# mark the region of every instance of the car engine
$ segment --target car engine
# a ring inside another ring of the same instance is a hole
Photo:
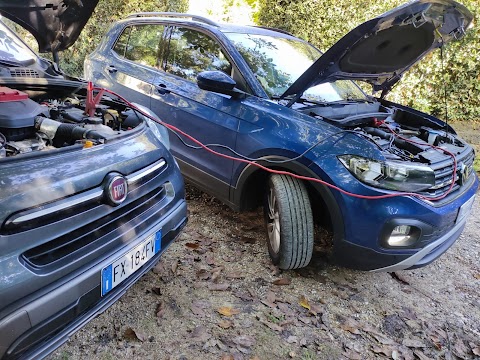
[[[453,133],[433,122],[427,119],[407,112],[400,109],[384,106],[377,102],[369,103],[348,103],[342,104],[333,104],[329,106],[311,106],[301,111],[320,120],[326,121],[348,131],[353,131],[368,139],[377,145],[386,158],[393,160],[431,164],[448,160],[452,157],[439,149],[440,148],[454,154],[460,154],[467,145]]]
[[[8,87],[0,87],[0,158],[10,157],[23,154],[60,148],[77,144],[82,144],[86,146],[94,146],[105,142],[112,138],[136,127],[141,123],[140,118],[123,104],[112,99],[104,97],[102,103],[95,106],[93,111],[87,112],[87,97],[79,93],[81,92],[50,98],[47,91],[40,96],[35,95],[31,96],[26,92]]]

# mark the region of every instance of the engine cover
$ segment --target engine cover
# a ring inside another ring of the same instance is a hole
[[[28,98],[27,94],[20,91],[4,87],[0,87],[0,132],[6,137],[7,141],[21,141],[35,133],[34,124],[34,120],[37,115],[44,114],[46,109],[34,101]]]

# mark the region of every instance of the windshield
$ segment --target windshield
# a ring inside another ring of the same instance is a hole
[[[279,97],[321,56],[321,52],[306,42],[296,39],[264,35],[237,33],[225,33],[247,63],[267,94],[271,97]],[[306,90],[302,97],[312,100],[323,102],[356,99],[366,99],[365,94],[352,82],[348,80],[340,80],[334,82],[321,84]]]
[[[34,52],[26,45],[0,20],[0,62],[6,62],[12,65],[27,65],[32,63],[36,60],[36,56]]]

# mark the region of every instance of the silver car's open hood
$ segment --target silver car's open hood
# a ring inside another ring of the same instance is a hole
[[[373,85],[375,91],[381,90],[386,94],[406,71],[431,51],[450,41],[460,39],[472,22],[473,16],[467,8],[453,0],[416,0],[411,1],[357,27],[342,38],[326,52],[289,87],[282,97],[293,95],[300,96],[306,89],[321,83],[341,79],[348,79],[365,81]]]
[[[71,46],[76,40],[91,15],[99,0],[0,0],[0,14],[19,24],[30,32],[37,40],[39,47],[39,52],[55,52],[64,50]]]

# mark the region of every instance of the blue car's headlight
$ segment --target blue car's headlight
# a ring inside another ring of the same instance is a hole
[[[430,188],[435,185],[435,175],[433,169],[427,166],[390,161],[382,161],[374,160],[355,155],[341,155],[338,158],[347,169],[359,180],[369,185],[380,188],[404,192],[419,192]]]
[[[170,151],[170,145],[168,129],[145,116],[139,114],[145,121],[153,133],[164,145]],[[134,103],[134,105],[144,112],[155,118],[160,120],[156,114],[149,109],[144,106]]]

